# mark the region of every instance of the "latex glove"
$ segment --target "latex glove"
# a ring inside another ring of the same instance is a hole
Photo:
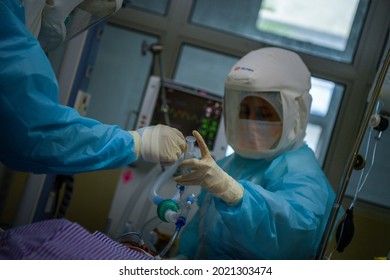
[[[178,176],[174,178],[178,184],[186,186],[187,185],[199,185],[204,188],[209,192],[222,199],[226,203],[230,205],[234,205],[241,201],[243,194],[243,187],[235,180],[218,166],[212,157],[201,135],[197,131],[193,131],[193,134],[197,140],[198,145],[200,149],[202,157],[200,160],[195,158],[184,160],[178,168],[191,168],[191,173]]]
[[[141,157],[146,161],[156,163],[160,163],[164,165],[169,165],[177,161],[181,154],[186,151],[186,141],[182,133],[178,129],[163,125],[158,125],[154,126],[150,126],[139,129],[135,131],[130,131],[130,134],[134,137],[135,149],[138,158]]]

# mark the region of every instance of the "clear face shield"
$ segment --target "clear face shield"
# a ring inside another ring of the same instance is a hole
[[[267,151],[276,148],[282,135],[283,111],[281,97],[279,92],[241,92],[228,89],[225,93],[225,120],[227,124],[226,128],[229,142],[237,153],[245,157],[252,158],[257,157],[257,153]]]
[[[65,41],[69,40],[87,29],[92,26],[106,19],[120,9],[122,5],[122,0],[88,0],[84,1],[81,1],[81,3],[73,9],[65,21],[66,31]]]
[[[74,37],[94,25],[106,19],[121,8],[123,0],[24,0],[23,3],[25,8],[26,20],[26,24],[32,33],[37,37],[41,44],[42,48],[46,51],[50,51],[55,49],[62,43]]]

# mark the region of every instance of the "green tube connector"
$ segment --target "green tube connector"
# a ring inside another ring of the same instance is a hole
[[[158,216],[162,221],[167,222],[168,222],[165,217],[165,213],[169,210],[174,211],[172,212],[177,212],[179,211],[179,207],[177,203],[175,201],[168,199],[164,200],[158,204],[157,211]]]

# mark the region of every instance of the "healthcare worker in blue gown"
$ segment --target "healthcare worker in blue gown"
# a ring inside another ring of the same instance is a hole
[[[247,54],[235,64],[225,79],[224,112],[227,142],[236,152],[216,163],[211,156],[200,134],[194,132],[201,150],[202,158],[183,161],[182,166],[192,168],[192,173],[174,178],[178,183],[184,185],[199,185],[203,187],[199,200],[199,210],[182,233],[177,258],[200,259],[309,259],[315,257],[316,251],[322,237],[335,196],[334,192],[318,163],[314,153],[304,142],[305,133],[311,105],[310,86],[310,72],[296,53],[278,48],[263,48]]]
[[[58,84],[54,73],[45,53],[57,48],[61,43],[85,29],[92,23],[105,18],[121,8],[122,0],[102,0],[98,1],[68,0],[47,1],[43,0],[0,0],[0,55],[1,59],[0,76],[0,162],[9,168],[14,170],[38,173],[56,173],[67,174],[122,167],[142,157],[146,161],[168,164],[176,161],[185,148],[185,140],[180,131],[167,126],[152,126],[136,131],[126,131],[117,126],[103,124],[93,119],[81,117],[75,109],[58,104]],[[76,25],[72,24],[72,19],[77,16],[78,11],[88,22]]]
[[[38,173],[68,174],[121,167],[141,158],[146,161],[167,164],[174,163],[186,148],[186,141],[180,131],[167,126],[151,126],[135,131],[126,131],[117,126],[106,125],[92,119],[81,117],[75,109],[58,104],[58,83],[45,53],[55,49],[66,40],[73,37],[93,24],[108,17],[122,6],[122,0],[56,0],[52,1],[40,0],[0,0],[0,162],[9,168],[15,170]],[[63,219],[53,219],[0,231],[0,259],[151,259],[151,257],[129,249],[98,232],[90,233],[79,224]]]

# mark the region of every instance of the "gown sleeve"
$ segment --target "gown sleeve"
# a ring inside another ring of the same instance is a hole
[[[24,17],[22,8],[13,1],[1,1],[0,6],[0,55],[1,59],[0,76],[0,162],[14,170],[38,173],[60,173],[67,174],[120,167],[135,161],[137,157],[134,148],[134,140],[128,132],[117,126],[106,125],[92,119],[82,117],[73,108],[58,104],[58,84],[50,63],[37,41],[24,25]]]

